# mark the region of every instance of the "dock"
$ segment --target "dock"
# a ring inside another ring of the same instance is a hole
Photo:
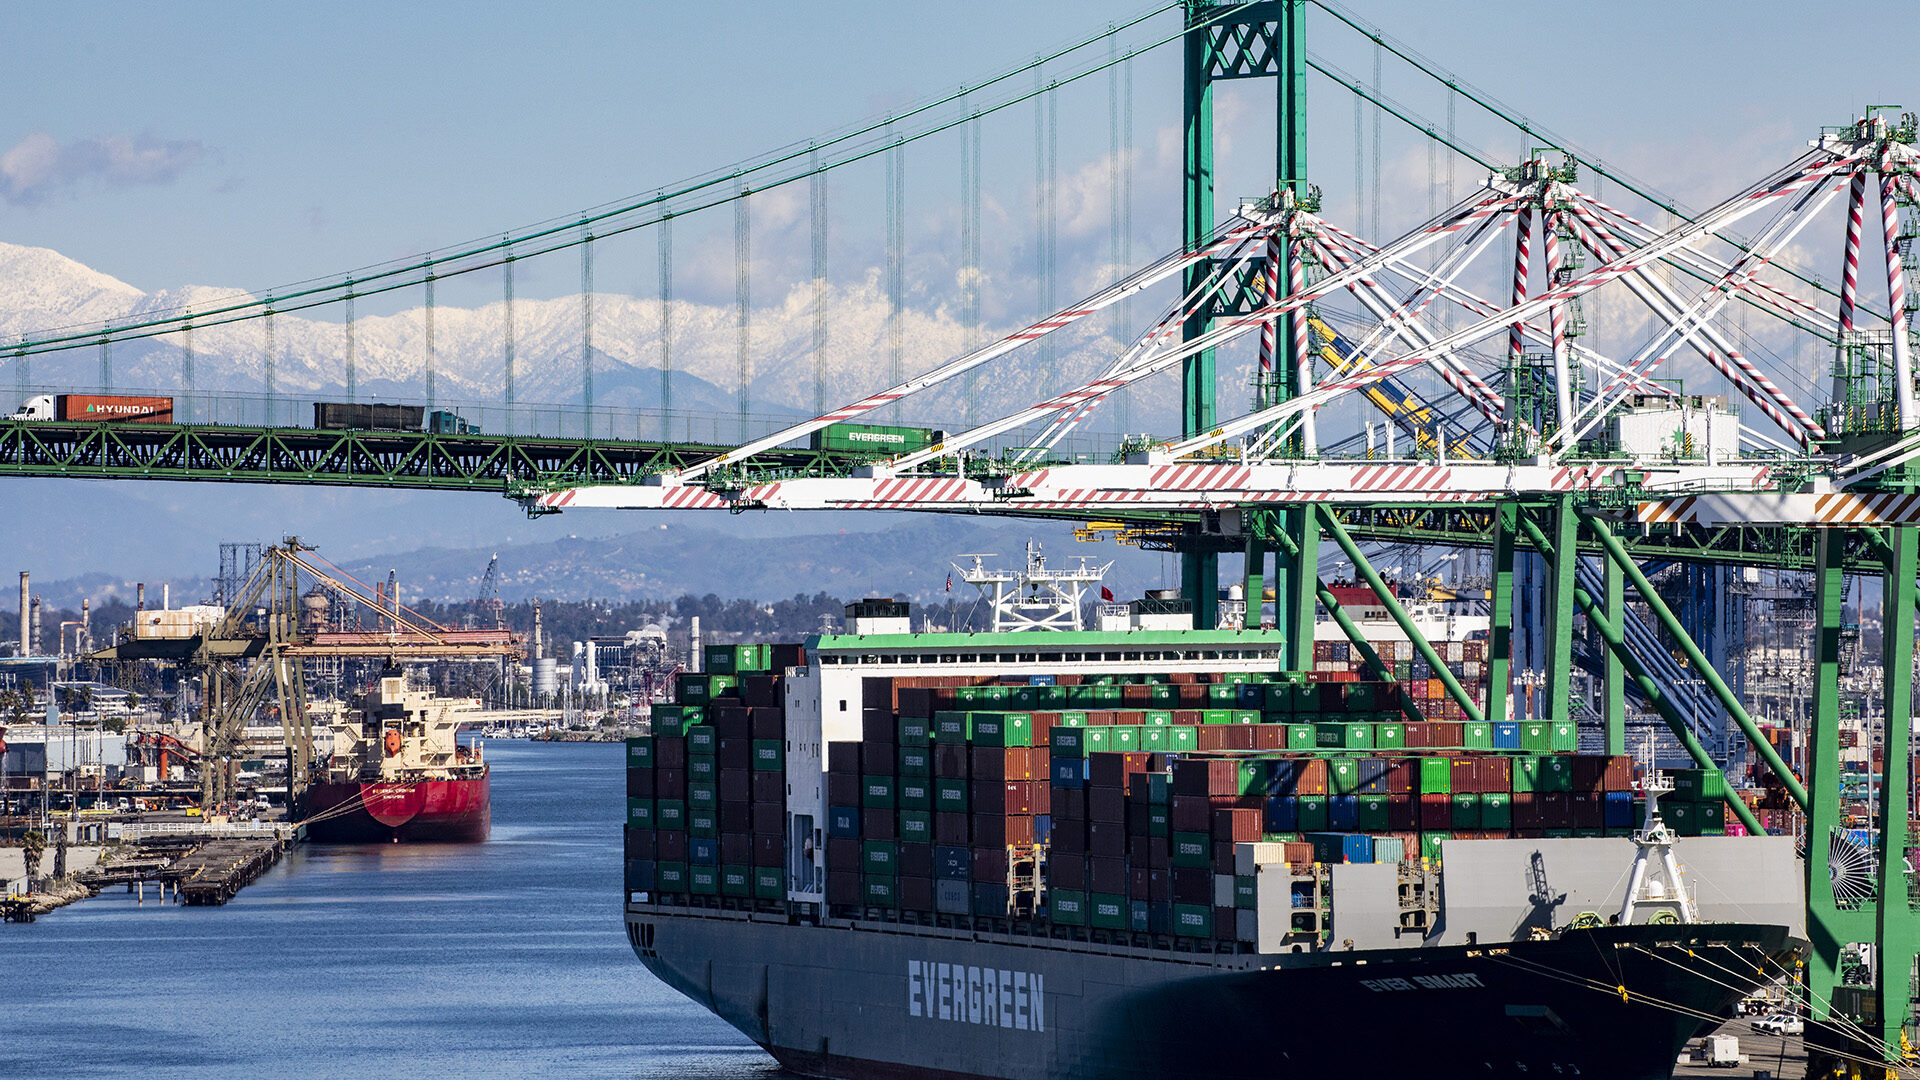
[[[94,889],[120,884],[143,898],[148,885],[154,885],[163,901],[171,890],[175,902],[195,906],[218,906],[226,903],[278,862],[288,846],[287,838],[271,833],[249,836],[200,836],[184,833],[171,833],[143,837],[137,844],[116,857],[77,876]]]

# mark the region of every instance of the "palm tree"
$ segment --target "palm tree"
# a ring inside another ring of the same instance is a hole
[[[23,850],[28,892],[32,892],[32,883],[38,875],[40,861],[46,845],[45,837],[39,830],[30,830],[23,835]]]

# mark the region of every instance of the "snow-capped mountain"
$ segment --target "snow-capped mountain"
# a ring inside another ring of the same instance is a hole
[[[243,290],[190,285],[147,293],[48,249],[0,243],[0,366],[21,363],[5,354],[5,342],[186,310],[203,311],[249,298]],[[752,312],[748,409],[756,413],[789,413],[813,408],[814,354],[813,284],[804,281]],[[616,408],[660,407],[660,304],[656,298],[596,292],[593,298],[593,378],[597,404]],[[887,298],[877,270],[827,287],[827,345],[820,357],[828,405],[886,386],[892,373]],[[516,400],[525,403],[577,404],[581,400],[583,303],[578,296],[516,300],[513,309]],[[670,306],[674,409],[731,413],[737,408],[738,335],[732,305],[675,300]],[[471,309],[437,304],[432,314],[437,398],[445,402],[498,402],[504,397],[506,304],[497,302]],[[1045,379],[1039,347],[1028,346],[982,370],[977,380],[978,416],[984,420],[1090,377],[1119,347],[1106,318],[1093,318],[1065,332],[1052,380]],[[345,391],[346,332],[337,306],[306,314],[277,314],[271,321],[274,389],[282,395],[328,399]],[[357,388],[363,401],[382,395],[418,400],[425,392],[426,341],[424,308],[359,318],[353,327]],[[202,392],[259,393],[265,389],[268,329],[263,320],[193,330],[194,387]],[[908,307],[901,316],[902,373],[921,371],[966,352],[968,332],[958,317],[956,287],[954,306]],[[109,354],[115,388],[175,391],[183,386],[184,338],[174,333],[160,338],[116,343]],[[90,388],[100,386],[102,361],[98,345],[28,358],[28,386]],[[1134,391],[1130,430],[1165,429],[1179,392],[1172,379],[1163,377]],[[964,388],[957,381],[902,410],[912,420],[954,426],[965,417]]]

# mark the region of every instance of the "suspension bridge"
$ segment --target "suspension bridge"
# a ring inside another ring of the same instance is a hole
[[[1893,1062],[1912,1038],[1920,922],[1908,901],[1915,615],[1920,593],[1920,400],[1916,400],[1911,265],[1920,128],[1914,117],[1875,107],[1783,147],[1774,168],[1692,210],[1550,132],[1333,2],[1184,0],[1132,18],[959,90],[660,190],[462,245],[246,297],[29,335],[0,346],[24,395],[36,357],[99,353],[98,390],[114,389],[113,348],[149,342],[178,357],[178,383],[144,390],[196,400],[194,339],[254,326],[265,344],[260,419],[162,424],[7,421],[0,425],[0,474],[358,485],[491,492],[540,515],[597,510],[885,510],[1062,518],[1180,555],[1183,593],[1212,625],[1223,554],[1240,555],[1251,622],[1270,583],[1288,669],[1310,668],[1324,545],[1332,543],[1391,611],[1400,607],[1361,545],[1376,541],[1479,548],[1490,564],[1488,685],[1512,686],[1520,663],[1544,671],[1549,714],[1574,715],[1576,625],[1598,642],[1605,690],[1594,711],[1606,753],[1623,753],[1630,691],[1701,767],[1715,769],[1699,718],[1714,713],[1805,816],[1811,1003],[1835,1055]],[[360,401],[353,306],[406,293],[423,301],[418,360],[423,407],[436,407],[435,289],[448,281],[500,280],[499,397],[483,434],[318,430],[276,423],[291,395],[274,381],[274,318],[338,318],[340,397]],[[1648,577],[1651,562],[1795,571],[1811,579],[1810,709],[1796,771],[1760,729],[1696,620],[1682,619]],[[1832,887],[1829,838],[1840,835],[1842,629],[1850,577],[1880,591],[1882,747],[1868,889]],[[735,408],[729,416],[675,411],[675,229],[729,213],[733,217]],[[756,411],[754,204],[770,192],[806,187],[811,243],[811,336],[781,371],[805,407],[772,417]],[[837,395],[826,359],[839,343],[828,283],[830,186],[862,169],[881,173],[886,318],[857,393]],[[595,251],[650,234],[658,248],[658,391],[650,411],[597,397]],[[959,165],[958,245],[943,254],[960,346],[927,365],[909,361],[909,162],[936,153]],[[1031,120],[1033,141],[1030,316],[988,328],[982,137]],[[579,260],[578,401],[530,404],[516,395],[515,266],[531,259]],[[1133,257],[1134,71],[1147,63],[1179,66],[1182,196],[1179,241],[1142,260]],[[1059,246],[1061,103],[1095,101],[1105,86],[1108,273],[1068,300]],[[1240,81],[1270,88],[1274,157],[1258,195],[1219,200],[1215,99]],[[1383,126],[1427,149],[1427,216],[1405,228],[1387,228],[1379,194]],[[1354,182],[1343,197],[1307,159],[1308,92],[1352,98]],[[925,441],[898,454],[837,451],[817,438],[843,425],[923,420]],[[1846,945],[1875,946],[1870,983],[1842,981]],[[1349,74],[1308,33],[1373,59],[1372,80]],[[1449,686],[1468,716],[1503,719],[1507,695],[1475,701]],[[1178,408],[1149,423],[1152,388],[1174,385]],[[1480,149],[1467,130],[1496,132],[1516,154]],[[1728,810],[1759,831],[1750,807],[1731,798]],[[1416,89],[1383,93],[1383,69]]]

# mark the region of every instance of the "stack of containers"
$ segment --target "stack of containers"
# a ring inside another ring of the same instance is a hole
[[[1047,724],[1044,714],[954,707],[1014,702],[1013,688],[997,686],[923,686],[932,679],[869,680],[861,743],[828,744],[828,904],[929,913],[997,916],[1030,909],[1038,889],[1037,868],[1050,823],[1045,801],[1048,758],[1045,748],[1033,746],[1036,723]]]
[[[729,670],[678,676],[675,692],[681,703],[653,707],[652,735],[628,740],[627,884],[629,893],[654,893],[669,897],[718,896],[747,903],[785,900],[785,726],[783,677],[763,669],[779,661],[798,661],[798,646],[713,646],[707,652],[708,664]]]

